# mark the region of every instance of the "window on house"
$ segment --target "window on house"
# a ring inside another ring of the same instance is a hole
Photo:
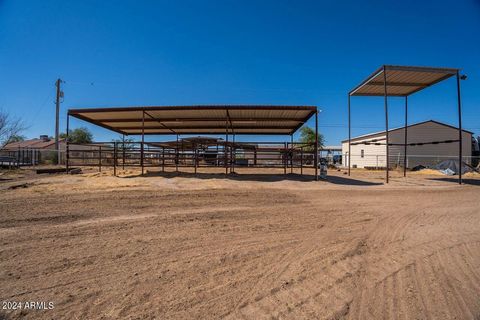
[[[364,149],[361,149],[361,158],[364,158]]]

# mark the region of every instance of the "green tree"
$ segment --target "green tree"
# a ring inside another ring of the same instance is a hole
[[[315,130],[312,128],[305,126],[301,128],[300,133],[300,142],[306,145],[307,145],[304,149],[304,150],[309,151],[314,151],[315,139]],[[323,135],[319,133],[318,136],[318,147],[319,149],[323,147],[324,145],[324,139]]]
[[[68,139],[70,143],[76,143],[80,144],[91,143],[93,142],[93,135],[88,129],[84,127],[82,127],[69,131]],[[65,139],[67,135],[65,133],[61,133],[59,138]]]

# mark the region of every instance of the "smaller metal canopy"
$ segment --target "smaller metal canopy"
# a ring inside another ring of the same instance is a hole
[[[384,80],[386,77],[386,90],[388,96],[398,96],[403,97],[408,96],[425,88],[433,85],[446,79],[456,75],[459,69],[451,68],[418,67],[414,66],[404,66],[386,65],[379,68],[366,79],[348,93],[352,96],[385,96]]]
[[[389,183],[389,154],[388,97],[405,97],[405,111],[404,162],[404,177],[406,177],[407,155],[408,117],[408,96],[421,90],[454,76],[456,76],[457,92],[458,118],[459,125],[458,128],[459,137],[456,141],[459,145],[459,163],[462,163],[462,125],[459,69],[455,68],[445,68],[427,67],[407,66],[383,65],[348,93],[348,131],[349,136],[348,140],[349,144],[348,153],[348,174],[350,177],[351,164],[351,96],[384,96],[386,147],[386,182]],[[462,175],[460,170],[459,177],[459,183],[462,184]]]

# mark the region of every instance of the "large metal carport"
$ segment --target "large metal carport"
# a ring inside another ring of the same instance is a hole
[[[316,106],[281,106],[259,105],[197,105],[195,106],[149,106],[127,107],[97,108],[69,109],[67,116],[67,132],[69,132],[69,122],[70,116],[83,120],[125,136],[141,135],[140,154],[142,175],[144,171],[144,149],[147,144],[156,145],[151,142],[145,142],[145,135],[176,135],[177,139],[173,146],[177,151],[180,147],[178,135],[224,135],[225,139],[223,143],[225,149],[232,146],[236,147],[235,140],[235,135],[279,135],[290,136],[291,141],[290,150],[294,150],[293,134],[312,117],[315,116],[315,132],[318,137],[318,111]],[[315,169],[315,180],[318,180],[318,138],[313,147],[313,165]],[[67,171],[69,164],[69,144],[67,135]],[[225,159],[225,172],[228,173],[227,159]],[[229,135],[233,137],[232,142],[228,143]],[[160,142],[155,144],[164,148]],[[172,141],[168,144],[172,147]],[[224,155],[227,157],[227,150]]]
[[[451,68],[419,67],[409,66],[383,65],[348,93],[348,174],[350,177],[351,168],[351,96],[384,96],[386,147],[386,183],[389,183],[389,148],[392,144],[389,143],[388,109],[388,97],[405,97],[404,144],[404,157],[403,174],[406,178],[407,156],[408,116],[408,97],[413,94],[456,75],[457,98],[458,118],[458,130],[459,136],[458,140],[448,141],[448,143],[455,142],[459,142],[459,152],[458,159],[460,169],[462,165],[462,123],[461,108],[460,85],[460,78],[459,69]],[[462,172],[461,168],[459,171],[459,184],[462,183]],[[431,143],[447,142],[445,141],[436,141]]]

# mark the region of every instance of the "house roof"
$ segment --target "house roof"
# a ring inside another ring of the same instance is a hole
[[[317,106],[282,106],[260,105],[197,105],[195,106],[148,106],[81,109],[69,109],[68,114],[72,116],[116,132],[127,135],[139,135],[143,133],[147,135],[176,134],[269,134],[274,135],[279,134],[288,135],[292,134],[317,112]]]
[[[458,130],[458,127],[457,127],[450,125],[434,120],[429,120],[421,122],[420,122],[406,126],[408,128],[421,125],[428,123],[434,123],[447,127],[457,130]],[[376,132],[358,136],[354,137],[351,138],[351,141],[366,138],[377,135],[386,133],[384,132],[386,131],[378,131],[380,132]],[[406,127],[397,127],[399,128],[395,128],[388,130],[389,133],[400,130],[402,130]],[[461,130],[464,132],[471,134],[473,134],[473,132],[466,130]],[[342,143],[348,142],[349,140],[347,139],[342,141]]]
[[[16,150],[24,148],[38,149],[42,149],[46,148],[55,144],[55,140],[53,139],[46,140],[37,138],[33,139],[25,140],[24,141],[12,142],[5,145],[2,149],[3,150]],[[63,139],[59,139],[59,143],[63,142],[65,140]]]
[[[386,79],[386,86],[387,96],[407,96],[447,79],[457,74],[460,69],[450,68],[420,67],[412,66],[406,66],[384,65],[378,69],[348,93],[351,96],[384,96],[385,92],[385,77]]]

